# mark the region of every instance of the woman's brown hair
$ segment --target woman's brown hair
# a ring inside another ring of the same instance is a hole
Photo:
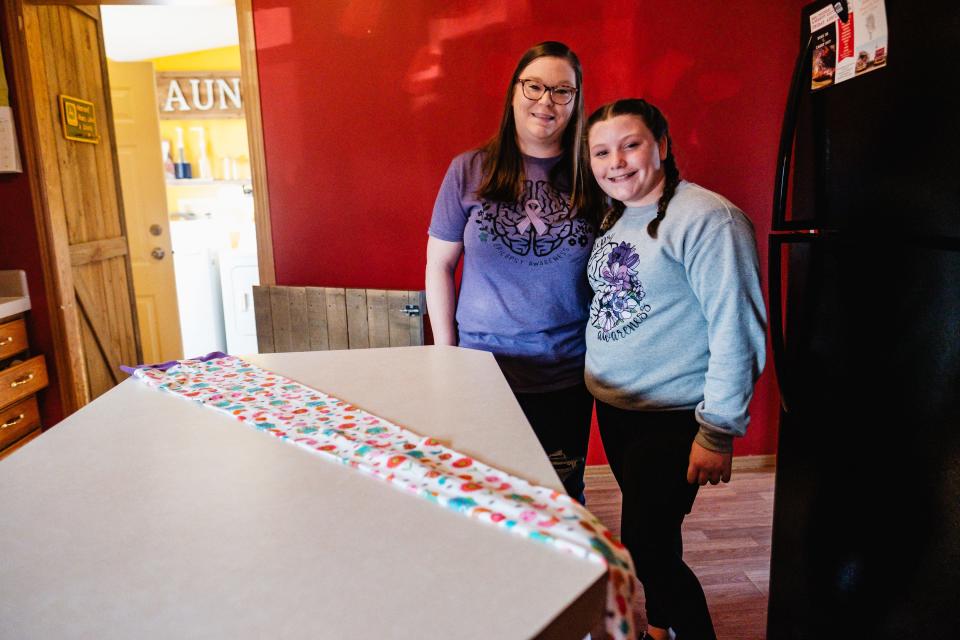
[[[522,55],[514,71],[507,89],[502,117],[498,132],[480,148],[484,153],[482,168],[483,176],[476,195],[482,198],[493,201],[514,202],[523,196],[525,175],[522,155],[517,140],[517,132],[513,109],[513,99],[522,71],[535,60],[542,57],[553,57],[566,60],[574,70],[577,90],[570,120],[567,124],[561,139],[562,159],[551,169],[550,184],[560,191],[569,191],[569,204],[571,211],[575,211],[582,203],[585,181],[580,160],[581,156],[580,140],[583,133],[582,69],[576,54],[565,44],[553,41],[546,41],[533,46]]]

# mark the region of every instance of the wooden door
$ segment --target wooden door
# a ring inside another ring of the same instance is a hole
[[[149,62],[118,62],[108,61],[109,82],[115,129],[119,169],[136,304],[144,362],[161,362],[181,358],[183,354],[168,216],[153,65]]]
[[[128,248],[122,212],[100,16],[98,7],[27,4],[21,0],[13,0],[9,5],[17,15],[16,69],[25,92],[24,100],[30,169],[45,262],[48,296],[57,344],[55,356],[66,411],[70,413],[124,379],[119,364],[140,362],[139,338],[132,294]],[[99,136],[97,144],[67,140],[61,122],[60,95],[70,96],[92,103]]]

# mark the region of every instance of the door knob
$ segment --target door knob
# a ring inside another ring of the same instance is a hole
[[[165,250],[159,247],[155,247],[151,252],[151,256],[155,259],[160,260],[165,257]]]

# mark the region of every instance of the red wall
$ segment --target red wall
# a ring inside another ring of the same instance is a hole
[[[668,117],[683,176],[725,195],[739,205],[755,223],[761,260],[765,266],[775,158],[781,118],[799,34],[799,1],[616,0],[591,4],[576,0],[389,1],[383,0],[253,0],[277,279],[279,284],[422,289],[426,230],[437,188],[452,156],[486,139],[497,127],[507,81],[520,54],[530,45],[549,38],[564,41],[578,53],[584,66],[584,94],[588,111],[619,96],[644,96],[662,108]],[[753,423],[747,437],[737,442],[737,454],[771,453],[775,450],[778,398],[769,362],[752,405]],[[595,445],[589,461],[603,460]]]

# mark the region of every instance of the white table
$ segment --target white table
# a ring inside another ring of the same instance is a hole
[[[414,638],[459,639],[582,638],[601,617],[605,587],[603,567],[462,516],[184,400],[129,379],[0,463],[0,636],[14,638]],[[405,348],[257,355],[248,360],[355,404],[502,469],[545,486],[563,489],[490,354],[450,347]]]

